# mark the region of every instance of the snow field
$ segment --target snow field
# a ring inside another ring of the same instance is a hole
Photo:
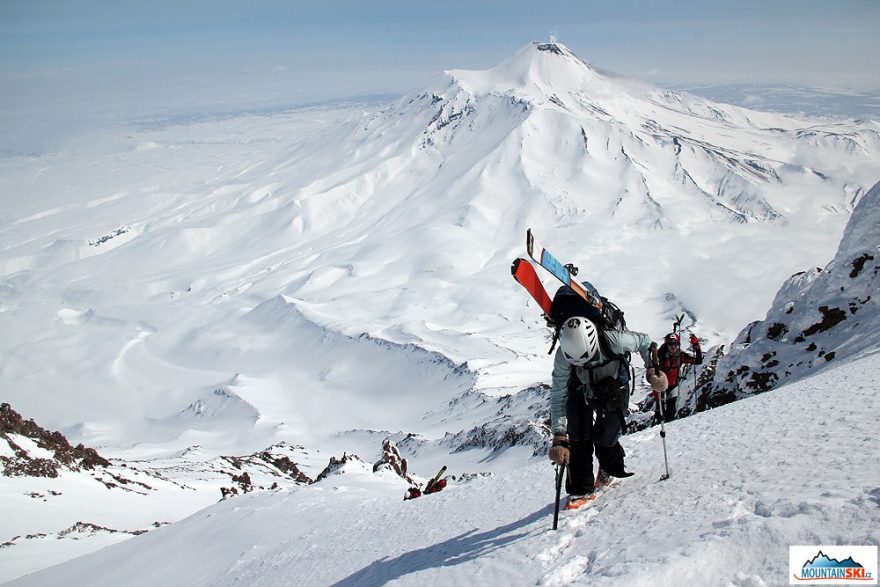
[[[353,585],[376,584],[415,585],[485,581],[514,585],[774,585],[787,583],[788,544],[877,544],[880,540],[878,504],[880,473],[875,465],[876,387],[880,355],[874,353],[784,388],[669,424],[666,429],[672,477],[660,482],[663,466],[658,427],[623,438],[629,466],[637,475],[618,484],[585,510],[561,513],[559,531],[551,531],[553,468],[545,459],[462,484],[453,483],[441,493],[406,502],[400,501],[406,486],[398,477],[375,478],[368,468],[354,464],[318,484],[289,491],[251,494],[212,506],[178,523],[10,584],[34,585],[63,580],[99,585],[127,584],[252,584]]]
[[[660,339],[677,313],[688,312],[707,347],[728,343],[744,325],[761,317],[786,275],[828,262],[854,204],[877,179],[880,138],[877,122],[817,120],[749,111],[651,87],[592,68],[563,48],[554,54],[529,45],[496,69],[450,73],[392,104],[131,122],[94,133],[55,152],[0,156],[0,362],[1,397],[26,416],[112,457],[167,459],[198,444],[206,457],[254,452],[281,440],[306,446],[310,475],[346,450],[372,462],[383,439],[407,440],[412,470],[428,476],[443,463],[462,473],[494,473],[405,505],[401,482],[358,470],[307,488],[242,496],[64,568],[88,585],[141,578],[174,584],[387,582],[405,584],[501,578],[512,584],[673,584],[677,581],[745,585],[784,583],[782,544],[840,539],[876,543],[876,481],[864,414],[877,413],[873,394],[856,391],[857,405],[824,375],[787,388],[791,406],[767,397],[669,425],[673,478],[657,485],[662,456],[655,430],[624,439],[637,475],[589,511],[566,518],[560,533],[547,533],[552,468],[528,446],[453,452],[464,433],[487,422],[532,419],[535,409],[517,403],[550,375],[547,330],[534,305],[508,275],[511,260],[524,254],[526,227],[624,309],[630,326]],[[104,520],[110,528],[133,530],[152,523],[158,509],[174,522],[217,500],[217,480],[191,471],[198,498],[180,500],[177,485],[141,501],[112,495],[106,518],[93,515],[97,483],[51,495],[41,479],[3,481],[3,519],[15,519],[16,533],[45,518],[41,537],[0,550],[3,578],[81,553],[87,544],[51,538],[76,521]],[[876,355],[828,371],[870,390]],[[873,335],[854,335],[852,349],[873,351]],[[96,547],[121,536],[99,534],[88,542]]]

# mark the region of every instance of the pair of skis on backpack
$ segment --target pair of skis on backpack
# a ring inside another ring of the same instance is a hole
[[[601,312],[603,308],[603,300],[594,293],[585,288],[573,278],[577,270],[570,264],[566,265],[557,260],[548,250],[535,239],[531,229],[527,229],[526,246],[528,256],[596,309]],[[511,272],[515,280],[522,285],[539,305],[545,316],[549,319],[552,299],[542,284],[534,267],[527,259],[518,258],[513,261]]]

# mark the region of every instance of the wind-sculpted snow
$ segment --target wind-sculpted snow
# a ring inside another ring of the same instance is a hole
[[[203,366],[235,365],[258,381],[266,377],[283,380],[284,384],[268,390],[237,375],[236,396],[259,410],[260,424],[282,426],[303,438],[316,438],[354,428],[416,429],[423,413],[473,385],[476,375],[465,365],[456,365],[439,353],[427,351],[413,344],[399,344],[364,334],[352,337],[322,326],[306,317],[293,300],[280,296],[264,302],[235,320],[200,329],[186,338],[174,353]],[[340,405],[357,406],[357,413],[335,413],[319,407],[329,400]],[[406,406],[409,416],[403,419],[400,406]]]

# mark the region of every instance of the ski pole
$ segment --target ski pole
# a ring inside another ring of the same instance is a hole
[[[662,442],[665,468],[665,474],[661,476],[660,480],[665,480],[670,477],[667,452],[665,427],[664,422],[665,418],[663,402],[659,398],[659,394],[657,399],[660,409],[660,427],[661,429],[660,434]]]
[[[555,489],[555,501],[553,521],[553,530],[557,530],[561,495],[561,489],[566,465],[564,464],[557,466],[556,470]]]
[[[681,348],[681,324],[685,316],[684,313],[677,317],[673,327],[673,332],[678,342],[677,352],[674,354],[676,367],[676,385],[678,385],[681,374],[682,359]],[[673,419],[675,419],[676,413],[673,413]],[[662,416],[665,421],[665,415],[662,415]]]
[[[661,476],[660,480],[665,480],[670,477],[666,444],[666,437],[664,421],[665,421],[665,416],[663,402],[660,394],[658,391],[655,396],[655,400],[658,404],[660,413],[660,424],[661,430],[660,434],[662,442],[664,458],[665,474]],[[651,354],[653,366],[655,373],[659,373],[659,362],[658,349],[655,343],[652,343]]]

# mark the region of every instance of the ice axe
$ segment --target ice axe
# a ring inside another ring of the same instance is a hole
[[[558,520],[560,504],[562,482],[564,477],[566,465],[564,463],[556,467],[555,490],[555,503],[552,529],[557,531],[558,525]]]

